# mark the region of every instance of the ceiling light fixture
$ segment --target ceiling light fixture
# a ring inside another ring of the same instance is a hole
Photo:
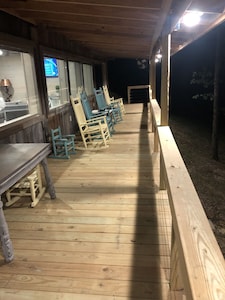
[[[181,23],[182,23],[186,26],[188,27],[192,27],[198,25],[201,19],[201,17],[203,14],[203,12],[197,11],[187,11],[183,17],[182,16]]]

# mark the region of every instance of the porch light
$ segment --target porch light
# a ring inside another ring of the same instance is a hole
[[[157,53],[155,57],[155,63],[157,63],[161,61],[162,55],[161,53]]]
[[[182,23],[186,26],[188,27],[192,27],[198,25],[201,19],[201,17],[203,14],[202,12],[198,11],[188,11],[188,13],[187,11],[183,17],[182,16],[181,23]]]

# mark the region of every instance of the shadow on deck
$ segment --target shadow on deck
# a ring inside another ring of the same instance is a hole
[[[136,216],[135,235],[133,255],[133,266],[139,265],[139,256],[146,257],[146,262],[145,269],[140,270],[145,274],[145,278],[139,286],[131,285],[130,297],[149,299],[167,299],[169,294],[170,248],[170,223],[169,208],[166,193],[159,191],[159,183],[158,174],[159,163],[157,154],[152,153],[151,140],[152,138],[149,132],[150,122],[148,109],[144,104],[142,113],[139,131],[139,147],[138,151],[139,155],[138,180]],[[138,282],[138,274],[134,268],[132,276],[133,282]],[[148,214],[143,217],[143,210]],[[143,203],[143,195],[147,196]],[[146,178],[148,178],[148,182],[146,185]],[[148,173],[143,173],[144,169]]]

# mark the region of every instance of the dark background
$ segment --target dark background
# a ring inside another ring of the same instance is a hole
[[[202,89],[199,85],[191,85],[190,82],[194,71],[198,72],[205,68],[213,73],[214,71],[216,44],[216,40],[217,30],[222,30],[223,32],[222,38],[225,39],[225,27],[223,23],[217,28],[202,37],[171,57],[170,92],[170,115],[176,115],[193,118],[200,119],[205,122],[211,122],[212,116],[212,110],[213,102],[211,101],[200,99],[192,99],[192,97]],[[116,59],[108,62],[108,77],[110,93],[114,96],[119,96],[123,97],[125,102],[127,101],[127,86],[132,85],[138,85],[149,84],[149,68],[148,63],[145,68],[140,68],[140,67],[135,59]],[[223,111],[222,107],[225,106],[224,102],[225,88],[224,80],[225,74],[224,62],[225,52],[224,55],[221,59],[221,70],[220,103],[221,111]],[[160,81],[161,65],[159,62],[156,67],[157,81],[157,99],[160,103]],[[225,42],[223,41],[222,45],[224,47]]]

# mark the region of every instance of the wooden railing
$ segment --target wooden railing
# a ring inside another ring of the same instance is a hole
[[[136,90],[149,89],[150,86],[148,85],[137,85],[135,86],[128,86],[127,89],[128,105],[129,104],[131,103],[131,90]]]
[[[199,198],[179,151],[172,133],[169,126],[160,126],[160,108],[156,100],[150,99],[150,111],[153,130],[155,137],[154,142],[159,145],[154,145],[154,151],[160,151],[160,177],[163,182],[160,186],[164,186],[168,194],[172,218],[172,236],[171,259],[171,268],[170,283],[171,293],[176,297],[172,299],[199,300],[225,300],[225,264],[223,256],[210,225]]]

